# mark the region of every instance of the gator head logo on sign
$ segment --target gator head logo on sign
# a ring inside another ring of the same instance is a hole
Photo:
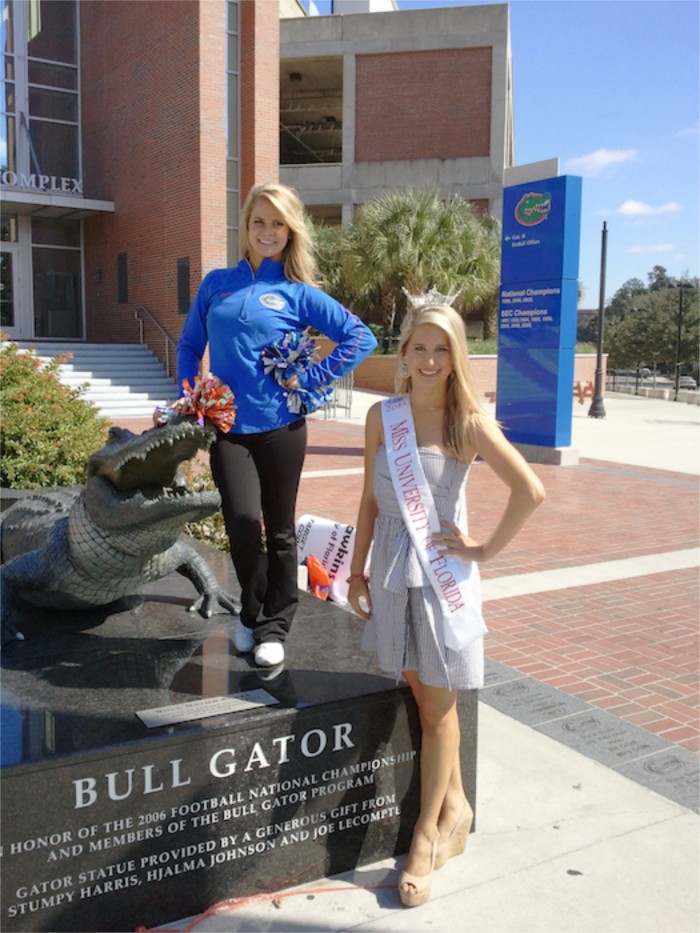
[[[524,226],[534,226],[546,220],[551,210],[551,195],[548,193],[543,193],[529,192],[523,196],[517,204],[514,211],[515,218],[518,223]]]

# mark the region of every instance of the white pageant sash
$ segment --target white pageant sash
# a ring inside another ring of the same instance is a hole
[[[487,631],[481,611],[480,577],[477,564],[439,552],[432,542],[432,535],[441,531],[441,526],[433,498],[419,459],[414,425],[408,395],[382,400],[382,411],[386,451],[392,480],[403,518],[417,553],[440,604],[445,624],[445,644],[456,651],[462,649]]]

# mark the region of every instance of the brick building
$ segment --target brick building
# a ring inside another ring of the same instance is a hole
[[[349,223],[357,206],[388,190],[405,187],[432,186],[444,196],[459,195],[501,219],[504,172],[514,164],[514,147],[509,13],[505,4],[409,10],[300,19],[282,19],[280,53],[281,180],[297,189],[312,213],[336,222]]]
[[[308,16],[298,0],[123,0],[117,4],[93,0],[3,0],[2,47],[6,79],[0,173],[2,204],[2,331],[19,340],[131,343],[143,338],[162,359],[163,331],[176,340],[186,309],[204,273],[238,259],[238,216],[242,200],[252,183],[275,177],[297,188],[312,214],[334,223],[349,222],[356,207],[383,190],[431,184],[445,194],[459,193],[499,218],[504,172],[514,162],[507,5]]]

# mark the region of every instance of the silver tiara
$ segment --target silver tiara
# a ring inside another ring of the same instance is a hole
[[[452,305],[459,295],[460,291],[452,295],[445,295],[439,292],[435,287],[431,287],[428,291],[418,295],[411,294],[405,287],[401,289],[406,296],[408,304],[409,310],[419,310],[423,308],[438,305]]]

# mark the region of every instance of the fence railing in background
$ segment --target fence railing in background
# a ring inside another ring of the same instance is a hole
[[[332,396],[330,401],[324,408],[324,418],[335,418],[338,414],[338,409],[342,409],[346,413],[345,417],[351,418],[352,397],[354,382],[354,375],[351,371],[350,373],[334,381],[332,385]]]
[[[164,341],[164,363],[167,374],[172,378],[175,378],[175,374],[171,370],[171,365],[175,360],[176,341],[171,336],[156,319],[146,306],[139,306],[134,309],[134,316],[139,325],[139,343],[144,344],[145,342],[144,325],[147,324],[154,327]]]

